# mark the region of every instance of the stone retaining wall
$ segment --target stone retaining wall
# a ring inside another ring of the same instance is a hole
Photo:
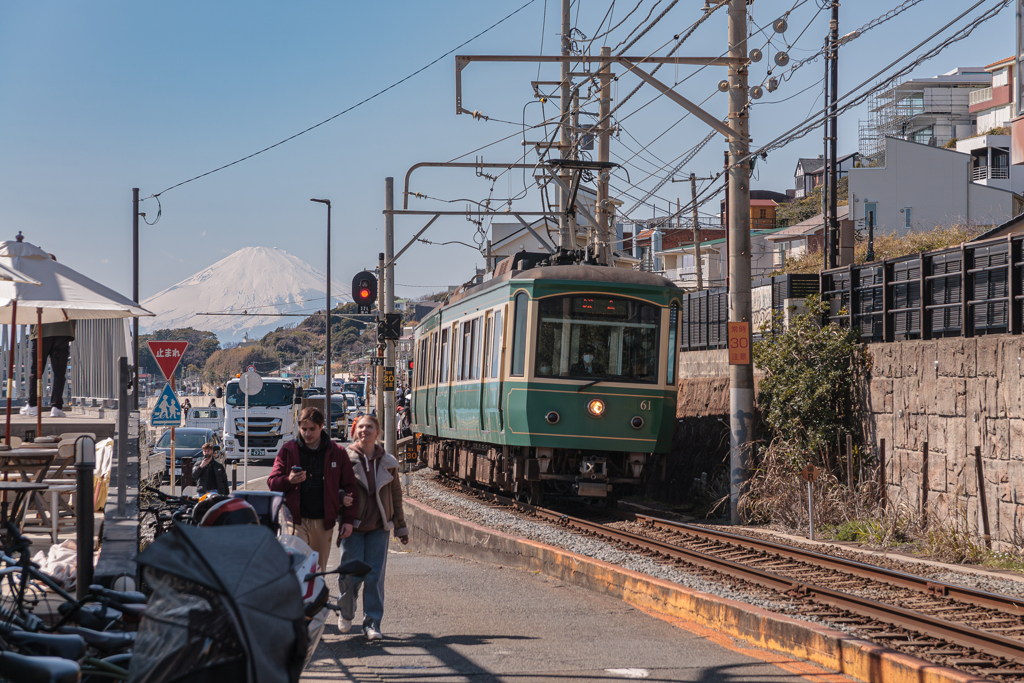
[[[1024,541],[1024,372],[1022,366],[1024,339],[1014,335],[899,342],[866,346],[873,365],[859,398],[866,413],[865,440],[876,447],[883,438],[886,444],[886,482],[889,501],[907,503],[912,510],[920,511],[924,502],[932,523],[948,524],[960,516],[979,536],[983,527],[974,447],[981,446],[984,492],[991,537],[997,546]],[[925,471],[925,443],[929,452]]]

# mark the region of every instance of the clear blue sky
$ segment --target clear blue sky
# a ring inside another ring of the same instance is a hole
[[[131,188],[138,186],[143,197],[259,150],[343,110],[437,58],[526,2],[9,1],[0,5],[0,239],[11,239],[19,230],[63,261],[125,294],[131,295]],[[369,103],[293,141],[236,166],[167,192],[156,227],[142,226],[142,299],[246,246],[278,246],[322,269],[325,264],[325,209],[307,200],[325,196],[335,203],[333,264],[337,281],[373,265],[383,246],[384,177],[394,176],[399,193],[406,169],[420,161],[448,161],[507,135],[513,138],[478,153],[488,161],[516,161],[525,106],[530,100],[536,65],[473,64],[464,72],[464,106],[516,124],[477,121],[454,113],[454,55]],[[683,115],[682,109],[644,87],[621,113],[623,132],[612,148],[628,160],[642,145],[650,145],[613,184],[642,195],[658,178],[641,181],[663,163],[679,157],[709,130],[690,117],[654,141]],[[846,92],[967,7],[947,0],[927,0],[843,48],[839,91]],[[539,0],[459,52],[464,54],[533,54],[558,52],[558,0]],[[398,295],[413,296],[462,282],[483,262],[478,253],[464,246],[417,245],[398,263]],[[1013,54],[1013,7],[912,74],[929,76],[967,65],[985,65]],[[774,137],[807,116],[820,92],[817,85],[781,105],[757,106],[751,115],[755,146]],[[484,199],[492,184],[469,171],[430,171],[414,178],[413,189],[444,199]],[[785,191],[799,156],[818,156],[822,141],[818,132],[768,156],[752,187]],[[790,15],[790,29],[769,55],[810,26],[790,51],[795,61],[820,48],[828,15],[809,0]],[[698,18],[701,0],[682,1],[630,51],[637,56],[659,51]],[[724,10],[706,21],[679,54],[713,56],[725,51],[726,17]],[[679,87],[680,92],[698,102],[711,95],[704,107],[724,117],[726,96],[713,92],[725,69],[709,68]],[[840,33],[846,33],[893,7],[888,0],[862,0],[842,4]],[[610,0],[575,0],[574,23],[587,36],[593,36]],[[820,60],[801,69],[766,101],[788,97],[815,83],[823,76]],[[471,242],[475,227],[459,217],[436,223],[424,237]],[[703,175],[720,168],[724,141],[716,137],[682,173]],[[758,26],[764,26],[794,5],[791,1],[757,0],[749,8]],[[855,151],[862,106],[841,118],[840,152]],[[607,39],[613,49],[655,4],[649,0]],[[495,184],[494,198],[523,190],[523,177],[505,175]],[[419,218],[398,218],[396,241],[400,247],[423,223]],[[665,206],[690,188],[669,183],[658,193]],[[658,75],[671,83],[695,70],[665,66]],[[637,2],[617,0],[611,18],[617,24]],[[623,97],[638,81],[624,74],[612,96]],[[516,206],[537,211],[541,205],[535,190]],[[525,107],[528,126],[541,121],[540,104]],[[751,66],[751,80],[764,78],[770,59]],[[557,79],[557,66],[543,67],[541,80]],[[419,200],[414,208],[441,208],[437,202]],[[148,200],[142,207],[152,220],[157,204]]]

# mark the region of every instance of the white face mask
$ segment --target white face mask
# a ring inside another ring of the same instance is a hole
[[[584,362],[587,364],[591,364],[594,360],[594,356],[591,354],[585,354],[583,357]]]

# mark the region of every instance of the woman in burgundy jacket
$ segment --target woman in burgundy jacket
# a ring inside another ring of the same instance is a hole
[[[326,571],[334,527],[337,521],[341,522],[340,539],[351,535],[357,508],[350,503],[357,490],[357,481],[349,458],[345,450],[333,442],[323,428],[324,416],[318,408],[306,407],[299,415],[299,438],[285,443],[278,454],[268,479],[269,490],[283,492],[286,503],[298,527],[304,530],[311,548],[318,552],[320,569]]]

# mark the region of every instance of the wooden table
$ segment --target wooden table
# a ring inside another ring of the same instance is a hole
[[[11,513],[7,519],[13,521],[20,526],[20,520],[16,514],[21,498],[27,494],[37,493],[45,490],[49,487],[43,483],[20,481],[0,481],[0,490],[3,494],[6,507],[6,495],[8,491],[16,493],[15,502],[15,506],[11,509]],[[7,534],[6,525],[0,532],[5,538]]]
[[[43,481],[59,451],[55,448],[46,449],[38,448],[25,449],[20,448],[0,452],[0,478],[7,480],[0,483],[10,484],[15,483],[32,483],[40,485],[44,489],[48,487]],[[25,514],[30,506],[35,508],[43,519],[47,519],[47,503],[37,489],[23,489],[16,492],[10,518],[20,525]],[[6,492],[3,497],[6,501]]]

